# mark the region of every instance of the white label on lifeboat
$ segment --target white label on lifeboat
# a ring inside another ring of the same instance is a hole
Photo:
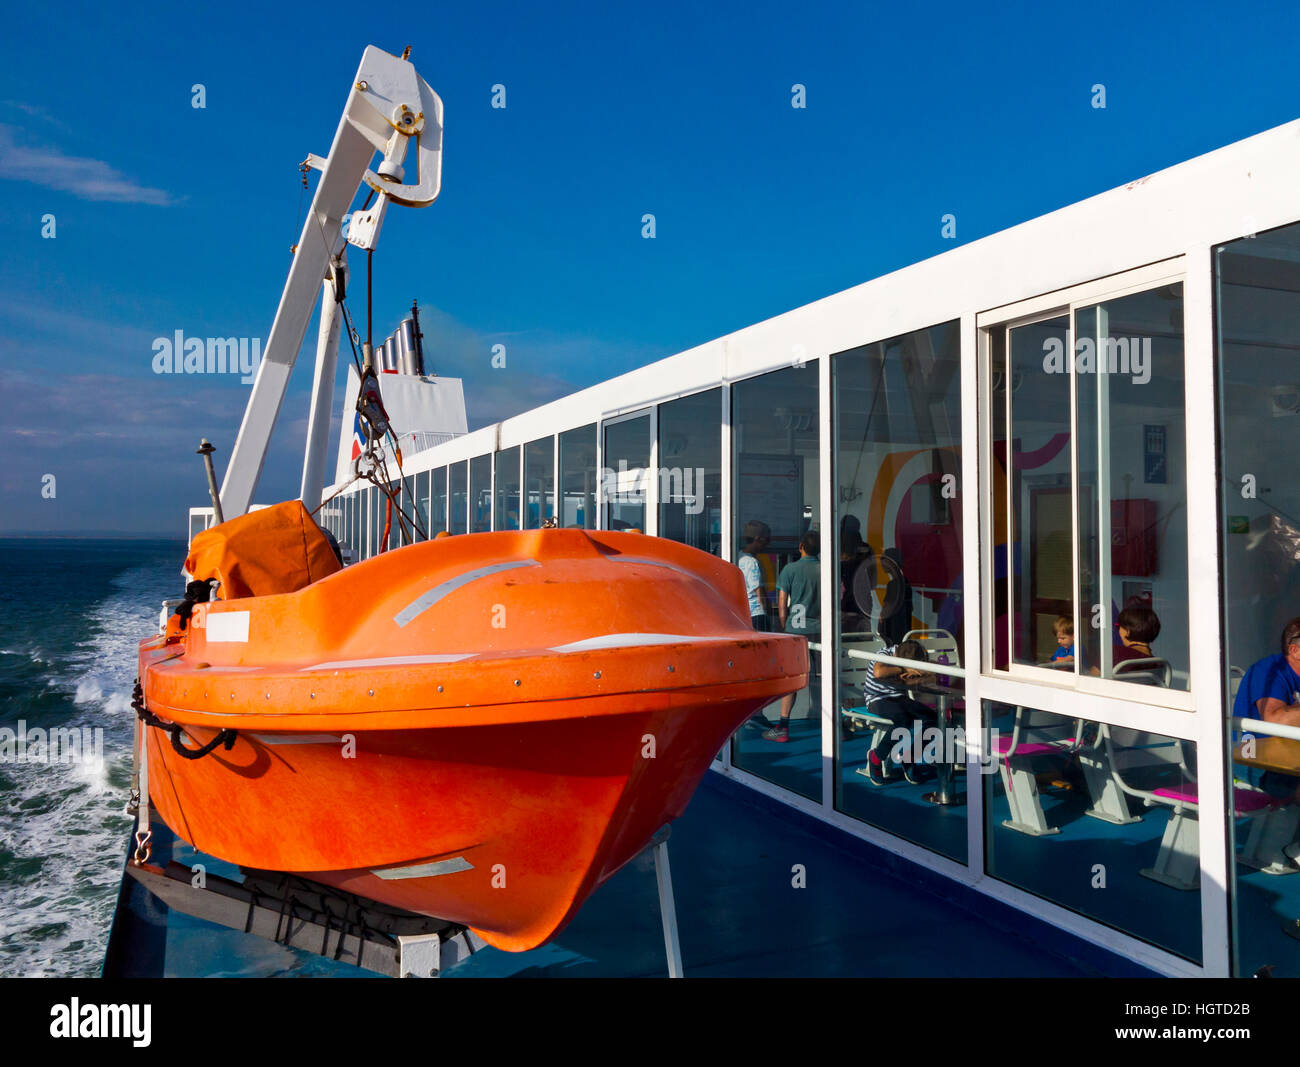
[[[211,612],[207,615],[206,638],[209,643],[248,643],[249,637],[250,611]]]

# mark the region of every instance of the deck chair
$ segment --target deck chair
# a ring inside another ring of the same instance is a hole
[[[922,645],[930,662],[957,667],[961,666],[959,646],[953,634],[946,630],[935,628],[921,628],[908,631],[904,636],[903,641],[914,640]]]
[[[850,710],[862,704],[863,679],[869,675],[873,665],[871,661],[849,655],[850,651],[865,652],[881,652],[886,646],[884,640],[872,631],[854,632],[841,635],[838,671],[838,705],[843,713],[848,715]]]
[[[1034,758],[1050,754],[1068,755],[1078,749],[1082,732],[1082,720],[1063,720],[1057,715],[1016,707],[1011,735],[997,735],[992,747],[1012,816],[1003,822],[1003,826],[1031,836],[1041,836],[1059,833],[1059,828],[1049,827],[1042,807],[1035,773],[1032,768]]]
[[[1172,682],[1172,668],[1168,661],[1157,657],[1149,657],[1124,661],[1114,666],[1112,677],[1130,682],[1169,688]]]
[[[1237,666],[1229,665],[1229,681],[1228,688],[1230,707],[1234,703],[1239,688],[1245,674],[1245,670]]]
[[[872,630],[842,634],[840,645],[838,680],[838,704],[842,716],[853,729],[865,728],[872,731],[869,749],[881,739],[880,735],[892,728],[892,723],[868,711],[863,704],[863,680],[872,670],[874,662],[849,655],[849,651],[880,652],[886,647],[884,640]]]
[[[1098,724],[1098,730],[1092,742],[1081,746],[1078,754],[1091,804],[1085,815],[1117,826],[1141,821],[1141,815],[1134,815],[1130,809],[1125,793],[1118,787],[1111,768],[1108,750],[1102,742],[1102,731],[1109,732],[1105,724]],[[1121,662],[1114,668],[1114,677],[1135,683],[1168,688],[1172,680],[1172,667],[1163,659],[1152,657]]]
[[[1170,808],[1170,815],[1154,866],[1138,871],[1143,876],[1176,889],[1190,891],[1199,888],[1199,829],[1198,824],[1199,792],[1194,770],[1186,757],[1186,750],[1182,739],[1173,740],[1178,749],[1178,760],[1184,780],[1180,785],[1158,787],[1153,790],[1140,790],[1127,783],[1119,773],[1109,729],[1103,725],[1099,733],[1116,787],[1125,794],[1140,799],[1147,807],[1164,806]],[[1253,787],[1233,783],[1233,809],[1235,817],[1258,820],[1276,809],[1277,801],[1266,793]]]

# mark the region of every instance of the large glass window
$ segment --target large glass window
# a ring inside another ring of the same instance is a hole
[[[1278,977],[1300,977],[1300,873],[1297,829],[1300,825],[1300,742],[1273,732],[1300,726],[1300,588],[1300,484],[1290,452],[1300,425],[1300,223],[1222,245],[1214,251],[1222,493],[1223,611],[1225,650],[1224,695],[1229,714],[1246,720],[1232,735],[1232,823],[1236,859],[1232,881],[1238,974],[1249,975],[1268,965]]]
[[[521,528],[520,511],[520,463],[521,451],[519,447],[498,451],[495,458],[495,504],[493,528],[497,530],[517,530]]]
[[[383,525],[387,527],[387,550],[395,549],[402,544],[402,530],[403,524],[402,511],[409,506],[409,500],[402,480],[396,480],[389,485],[390,497],[384,499],[380,502],[384,512]]]
[[[560,459],[560,525],[567,528],[596,529],[596,497],[598,482],[597,459],[597,429],[595,423],[562,432],[559,439]]]
[[[796,695],[771,704],[738,731],[733,740],[732,763],[801,795],[820,800],[822,771],[820,697],[821,640],[819,494],[819,408],[817,363],[813,361],[739,382],[731,388],[736,556],[751,592],[751,615],[756,629],[785,630],[808,638],[812,664],[809,686]]]
[[[436,537],[439,532],[448,531],[447,486],[447,469],[442,466],[431,471],[429,534],[430,538]]]
[[[1187,610],[1187,553],[1182,286],[1170,284],[1100,302],[1084,302],[1033,321],[997,327],[991,331],[992,499],[994,538],[993,665],[1004,670],[1009,663],[1065,672],[1083,679],[1102,678],[1187,690],[1190,665]]]
[[[492,478],[493,457],[489,454],[472,457],[469,463],[469,474],[470,532],[486,532],[491,530]]]
[[[430,472],[422,472],[417,475],[415,480],[416,488],[417,513],[418,521],[414,535],[416,540],[427,539],[433,536],[433,532],[430,528]]]
[[[554,464],[554,437],[546,437],[526,444],[523,451],[524,475],[524,526],[528,529],[540,528],[543,522],[555,516]]]
[[[464,460],[449,466],[450,478],[449,495],[450,499],[449,532],[454,535],[467,532],[468,496],[468,465]]]
[[[650,466],[650,416],[646,414],[604,423],[604,446],[601,476],[602,506],[604,510],[604,529],[646,531],[646,503],[648,495],[648,479],[653,476]]]
[[[676,540],[716,555],[721,555],[721,389],[714,389],[660,405],[658,414],[659,454],[659,536]]]
[[[834,459],[838,621],[836,692],[840,721],[836,752],[836,805],[838,809],[965,863],[967,856],[964,769],[953,752],[966,719],[961,679],[930,669],[964,666],[961,446],[960,325],[955,321],[832,356],[835,441]],[[945,743],[927,758],[906,759],[897,742],[908,733],[939,730]],[[872,660],[873,653],[916,662],[914,669]]]
[[[343,531],[341,539],[345,554],[345,560],[352,563],[356,558],[353,519],[355,511],[355,505],[356,493],[346,493],[341,498],[343,505]]]
[[[403,513],[402,520],[399,529],[399,545],[409,545],[418,539],[417,524],[416,518],[418,511],[418,504],[415,485],[417,480],[415,475],[407,475],[401,481],[401,492],[400,501]],[[394,522],[398,521],[395,515]]]
[[[385,527],[386,509],[386,496],[376,487],[372,487],[369,491],[371,498],[371,526],[369,543],[370,547],[369,555],[374,556],[380,553],[384,544],[383,536]]]
[[[1197,962],[1201,960],[1201,914],[1195,745],[1173,738],[986,700],[983,707],[988,733],[984,766],[986,871],[996,878]]]

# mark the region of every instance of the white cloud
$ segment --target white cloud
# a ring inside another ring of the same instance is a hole
[[[147,204],[165,206],[176,202],[176,198],[166,191],[143,185],[122,174],[104,161],[67,154],[57,147],[41,147],[18,144],[18,136],[24,131],[14,126],[0,123],[0,179],[29,182],[68,193],[84,200]]]

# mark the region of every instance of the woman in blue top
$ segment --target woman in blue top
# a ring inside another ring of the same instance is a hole
[[[1265,657],[1250,667],[1241,681],[1234,704],[1233,715],[1243,719],[1253,719],[1290,726],[1300,726],[1300,616],[1288,622],[1284,628],[1281,641],[1281,652]],[[1300,778],[1271,771],[1263,773],[1258,784],[1273,796],[1293,796],[1300,801]]]

